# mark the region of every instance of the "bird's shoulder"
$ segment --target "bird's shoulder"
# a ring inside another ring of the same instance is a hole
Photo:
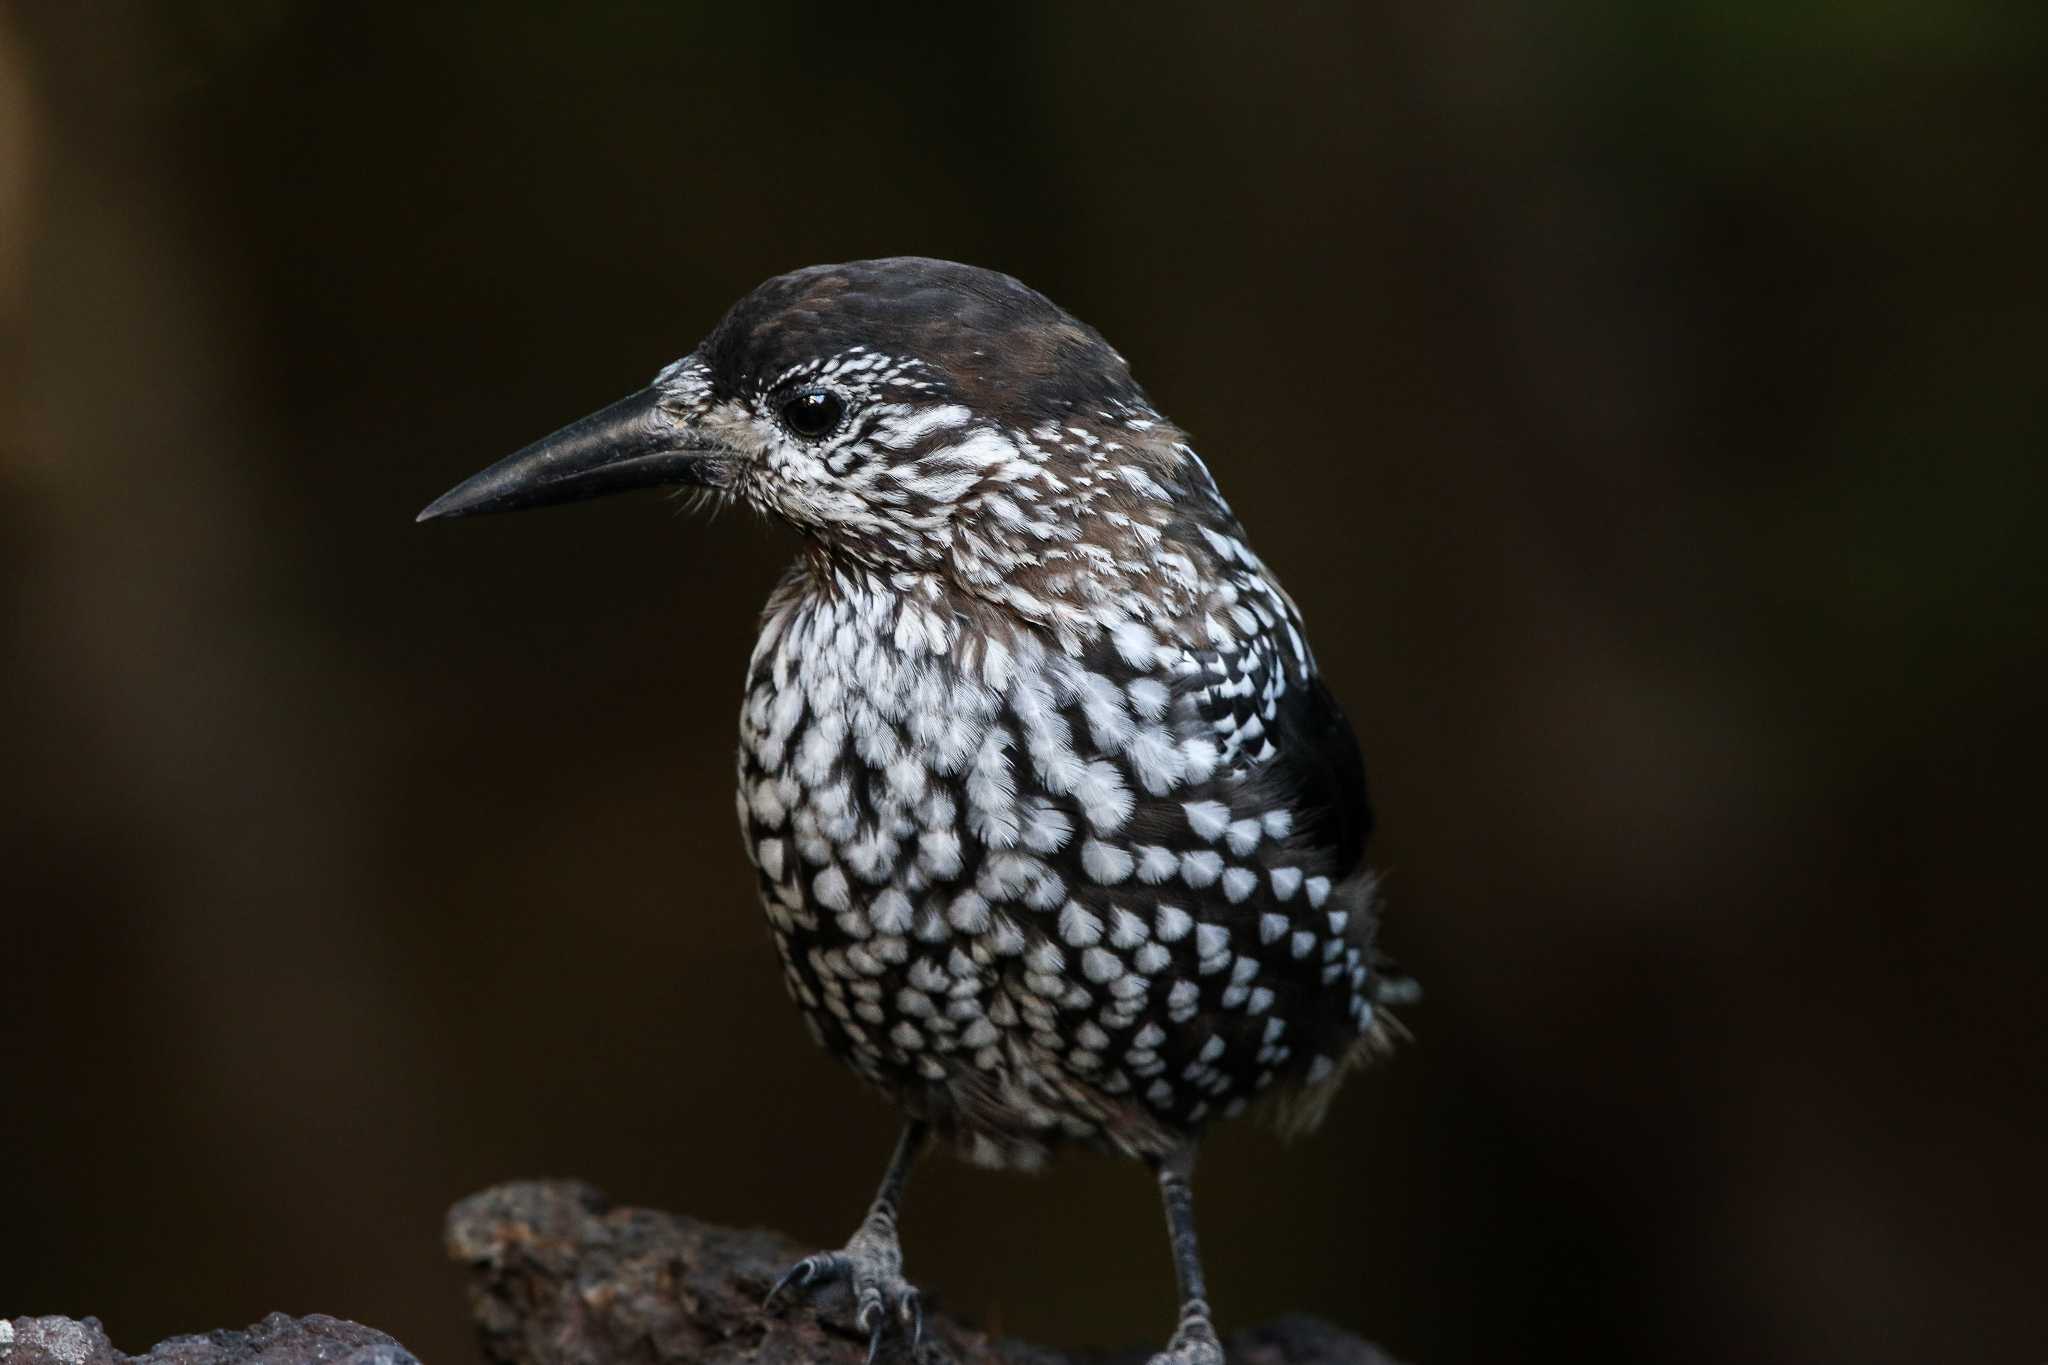
[[[1275,843],[1321,855],[1316,860],[1333,881],[1343,881],[1362,867],[1372,819],[1364,765],[1355,734],[1340,704],[1311,657],[1292,607],[1276,590],[1271,613],[1247,611],[1225,643],[1167,646],[1159,651],[1163,661],[1139,668],[1111,633],[1082,647],[1078,661],[1089,675],[1108,680],[1133,699],[1163,697],[1161,719],[1174,746],[1191,756],[1185,783],[1166,791],[1149,790],[1141,772],[1135,773],[1138,799],[1130,826],[1134,837],[1203,840],[1190,824],[1188,807],[1221,806],[1234,822],[1260,820],[1266,829],[1287,831]]]

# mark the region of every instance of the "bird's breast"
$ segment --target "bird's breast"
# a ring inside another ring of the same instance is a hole
[[[1132,1150],[1156,1150],[1170,1132],[1321,1059],[1361,1028],[1370,924],[1334,886],[1327,852],[1303,843],[1284,799],[1249,766],[1242,735],[1220,734],[1202,703],[1270,705],[1280,654],[1216,671],[1137,626],[1105,637],[1094,659],[1055,648],[1032,633],[979,630],[940,603],[894,592],[789,595],[767,618],[742,703],[739,814],[791,989],[820,1040],[869,1078],[900,1091],[922,1086],[971,1116],[980,1134],[1100,1136]]]

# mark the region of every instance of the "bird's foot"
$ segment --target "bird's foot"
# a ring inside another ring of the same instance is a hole
[[[903,1277],[901,1248],[893,1226],[872,1219],[862,1225],[842,1250],[811,1255],[793,1265],[772,1287],[762,1307],[767,1308],[787,1289],[807,1291],[838,1280],[848,1281],[854,1299],[856,1324],[869,1335],[868,1361],[873,1365],[890,1322],[895,1320],[913,1355],[922,1339],[923,1319],[920,1292]]]
[[[1146,1365],[1224,1365],[1225,1355],[1211,1323],[1204,1312],[1199,1314],[1184,1314],[1179,1327],[1165,1350],[1151,1357]]]

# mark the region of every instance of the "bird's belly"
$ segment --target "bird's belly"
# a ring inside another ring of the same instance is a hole
[[[762,901],[784,969],[785,982],[816,1040],[862,1075],[957,1137],[970,1156],[989,1165],[1035,1165],[1058,1138],[1100,1139],[1127,1128],[1136,1136],[1151,1134],[1155,1124],[1127,1104],[1077,1082],[1066,1063],[1061,1010],[1072,992],[1054,952],[1031,944],[1023,926],[978,902],[972,888],[934,882],[957,856],[951,839],[929,835],[908,805],[883,794],[859,820],[841,808],[833,786],[816,791],[786,767],[754,776],[788,797],[781,830],[765,833],[752,801],[743,821],[761,882]],[[854,764],[846,775],[870,790],[886,787],[886,774]],[[743,743],[743,765],[760,752]]]
[[[859,603],[843,604],[838,616],[780,623],[756,658],[741,716],[739,816],[791,992],[821,1044],[911,1108],[958,1134],[970,1155],[989,1164],[1029,1164],[1062,1137],[1098,1141],[1141,1156],[1167,1152],[1211,1113],[1228,1115],[1275,1081],[1310,1079],[1360,1036],[1349,1002],[1370,942],[1364,916],[1348,926],[1325,879],[1312,909],[1296,875],[1289,937],[1274,937],[1251,902],[1241,904],[1221,853],[1194,852],[1168,882],[1147,881],[1090,794],[1131,807],[1110,759],[1080,747],[1087,730],[1057,722],[1073,749],[1063,753],[987,687],[942,667],[914,666],[886,645],[892,630],[856,619]],[[1189,821],[1179,791],[1153,817]],[[1063,761],[1073,775],[1063,788],[1046,769]]]
[[[990,855],[973,830],[966,775],[947,771],[946,753],[977,751],[997,719],[968,699],[891,692],[895,671],[811,656],[759,660],[742,714],[739,756],[740,819],[788,986],[816,1039],[861,1074],[956,1136],[970,1157],[991,1165],[1032,1165],[1059,1139],[1102,1140],[1147,1153],[1172,1145],[1164,1128],[1132,1097],[1130,1076],[1088,1078],[1093,1059],[1074,1043],[1071,1011],[1094,997],[1036,923],[1058,903],[991,900]],[[1029,898],[1034,870],[1014,856],[995,865],[1007,888]],[[1038,867],[1044,893],[1056,889],[1058,878]]]

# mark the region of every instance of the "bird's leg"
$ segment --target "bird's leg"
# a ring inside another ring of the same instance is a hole
[[[1152,1357],[1148,1365],[1223,1365],[1224,1354],[1212,1324],[1197,1246],[1190,1183],[1193,1160],[1192,1145],[1153,1163],[1161,1189],[1180,1302],[1178,1325],[1165,1351]]]
[[[873,1363],[892,1312],[908,1336],[913,1353],[921,1339],[923,1322],[920,1294],[902,1275],[902,1255],[897,1230],[898,1209],[909,1170],[926,1144],[930,1130],[924,1122],[912,1119],[905,1125],[871,1207],[856,1231],[841,1250],[808,1256],[791,1267],[769,1291],[764,1309],[787,1287],[806,1289],[840,1279],[848,1280],[855,1299],[857,1324],[870,1335],[868,1360]]]

